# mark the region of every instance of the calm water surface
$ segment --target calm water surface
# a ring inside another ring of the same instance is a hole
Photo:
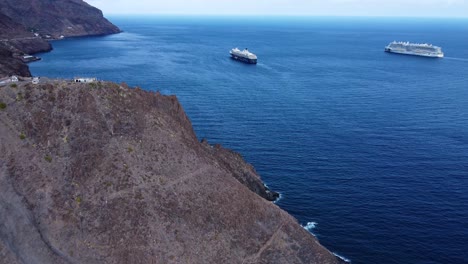
[[[33,75],[66,78],[77,76],[92,76],[177,95],[189,116],[199,137],[206,138],[212,143],[220,143],[241,153],[259,172],[271,188],[282,193],[282,198],[277,204],[295,216],[301,224],[317,223],[312,231],[326,247],[356,263],[409,263],[418,264],[441,263],[468,263],[468,20],[377,19],[351,18],[238,18],[162,17],[158,18],[114,17],[112,21],[126,31],[122,34],[103,37],[72,39],[54,42],[55,51],[42,55],[43,61],[31,64]],[[431,59],[383,53],[384,46],[394,40],[433,43],[442,46],[447,58]],[[242,64],[228,59],[228,51],[235,46],[241,48],[248,47],[259,56],[259,64],[255,66]]]

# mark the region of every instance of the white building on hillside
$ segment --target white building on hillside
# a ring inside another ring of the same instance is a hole
[[[19,80],[17,76],[13,75],[12,77],[11,75],[10,81],[13,82],[18,82]]]
[[[74,82],[79,83],[92,83],[97,81],[97,78],[74,78]]]

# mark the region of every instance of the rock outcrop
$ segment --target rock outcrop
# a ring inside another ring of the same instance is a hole
[[[111,83],[80,84],[55,81],[34,86],[29,83],[0,87],[0,263],[244,263],[336,263],[340,262],[288,214],[272,203],[255,170],[236,153],[198,140],[189,121],[176,97],[162,95]]]
[[[26,63],[19,58],[25,54],[33,54],[39,52],[44,52],[52,50],[52,47],[49,42],[46,41],[41,38],[16,38],[0,41],[0,77],[15,75],[24,76],[32,76]]]
[[[1,47],[1,42],[0,45],[0,77],[8,76],[13,75],[27,76],[31,76],[31,74],[27,65],[20,60],[16,58],[13,57],[13,53],[7,49]]]
[[[64,37],[71,37],[112,34],[120,32],[120,29],[111,23],[105,18],[100,10],[93,7],[81,0],[1,0],[0,6],[0,77],[14,74],[24,76],[29,76],[31,75],[25,63],[17,58],[24,54],[31,54],[52,50],[51,45],[45,40],[52,39],[58,39]]]

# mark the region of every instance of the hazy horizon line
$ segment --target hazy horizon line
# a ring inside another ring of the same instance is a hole
[[[421,18],[434,19],[468,19],[468,16],[434,16],[418,15],[414,16],[402,15],[312,15],[304,14],[305,15],[280,14],[221,14],[205,13],[207,14],[197,13],[104,13],[105,16],[168,16],[203,17],[274,17],[297,18],[413,18],[417,19]]]

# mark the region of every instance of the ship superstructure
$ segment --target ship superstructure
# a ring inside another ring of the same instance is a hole
[[[389,45],[385,47],[385,51],[388,52],[401,54],[421,56],[428,57],[440,58],[444,57],[444,53],[442,51],[441,47],[435,46],[431,44],[424,43],[424,44],[405,42],[400,42],[393,41]]]
[[[235,48],[230,51],[231,58],[236,60],[251,64],[257,64],[257,56],[249,51],[248,50],[247,48],[243,50],[242,51],[237,48]]]

